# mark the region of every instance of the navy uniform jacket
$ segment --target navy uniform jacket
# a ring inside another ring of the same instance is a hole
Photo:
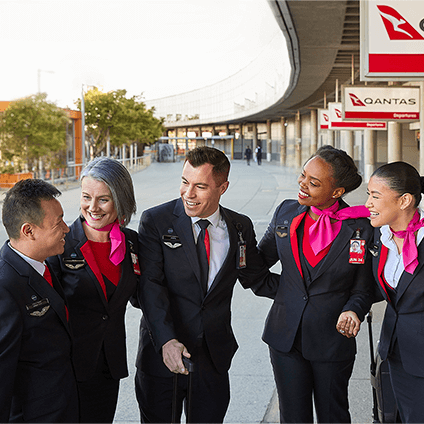
[[[328,253],[316,267],[314,279],[303,276],[300,257],[301,253],[301,244],[296,231],[308,210],[307,206],[302,206],[295,200],[286,200],[278,206],[266,232],[259,244],[259,249],[270,267],[280,259],[282,269],[280,283],[267,319],[262,339],[276,350],[287,353],[291,350],[297,333],[300,327],[302,336],[302,352],[305,359],[317,361],[342,361],[354,358],[356,351],[356,345],[354,337],[349,339],[337,332],[336,326],[339,315],[344,311],[353,310],[362,322],[370,307],[373,299],[372,265],[371,254],[367,255],[365,265],[349,264],[350,239],[355,237],[356,229],[360,229],[361,238],[365,239],[368,246],[372,240],[373,230],[367,219],[350,219],[342,221],[342,226]],[[347,207],[345,203],[341,200],[341,207]]]
[[[126,348],[126,338],[124,317],[129,298],[135,293],[139,277],[134,272],[131,256],[131,244],[134,251],[137,252],[137,232],[126,228],[121,228],[125,235],[126,243],[126,254],[121,266],[121,278],[110,301],[107,301],[95,273],[88,265],[81,250],[88,252],[84,247],[88,242],[82,226],[82,219],[78,217],[70,227],[70,231],[67,235],[64,253],[58,256],[48,258],[49,263],[61,282],[69,305],[70,320],[75,340],[75,344],[73,360],[78,381],[85,381],[91,378],[95,371],[98,358],[103,345],[105,354],[112,377],[118,379],[128,376]]]
[[[259,284],[269,273],[257,251],[255,235],[251,220],[247,217],[225,208],[220,208],[221,214],[227,225],[229,234],[230,244],[228,255],[205,297],[200,281],[200,270],[193,233],[191,218],[186,215],[181,199],[177,199],[145,211],[142,215],[139,226],[140,254],[143,270],[139,295],[139,300],[144,314],[141,321],[139,350],[136,366],[150,375],[168,377],[173,375],[163,363],[161,352],[162,345],[172,339],[177,339],[186,346],[189,352],[193,352],[199,336],[203,336],[216,369],[220,373],[226,373],[230,367],[232,358],[238,347],[231,325],[231,301],[234,286],[238,277],[244,288]],[[236,269],[238,245],[241,236],[247,245],[247,268],[243,270]]]
[[[66,422],[73,423],[78,422],[78,403],[76,381],[71,360],[71,335],[67,320],[64,295],[58,281],[51,272],[54,288],[29,264],[8,246],[6,241],[0,252],[0,422],[30,422],[53,423]]]
[[[382,326],[379,345],[379,350],[382,360],[387,359],[396,337],[398,342],[403,367],[407,373],[420,377],[424,377],[424,269],[424,245],[422,241],[418,246],[418,258],[419,264],[412,275],[404,271],[401,276],[396,291],[396,299],[393,303],[389,298],[382,278],[388,250],[380,241],[380,229],[376,228],[376,242],[372,249],[374,255],[373,262],[373,272],[379,288],[380,296],[388,302]]]

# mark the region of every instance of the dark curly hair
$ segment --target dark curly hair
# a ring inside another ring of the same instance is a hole
[[[318,157],[322,159],[332,167],[333,175],[336,187],[344,187],[346,194],[354,190],[360,186],[362,182],[362,177],[358,172],[358,170],[352,158],[344,151],[333,147],[329,145],[324,145],[317,150],[308,161],[316,157]]]

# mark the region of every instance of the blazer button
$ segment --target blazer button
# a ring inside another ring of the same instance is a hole
[[[102,319],[105,320],[107,320],[109,317],[107,315],[103,315]]]
[[[303,300],[306,301],[308,300],[308,296],[306,294],[304,297],[303,295]]]

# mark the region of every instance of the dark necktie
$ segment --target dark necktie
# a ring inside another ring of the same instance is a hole
[[[208,286],[209,260],[210,245],[209,244],[209,236],[207,228],[211,223],[207,220],[200,220],[196,222],[200,226],[201,230],[198,237],[196,247],[200,266],[201,270],[201,283],[205,293],[207,292]]]

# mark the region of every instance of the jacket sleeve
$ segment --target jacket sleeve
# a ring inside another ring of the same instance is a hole
[[[159,352],[164,344],[171,339],[177,338],[172,319],[169,296],[164,269],[164,259],[161,241],[161,237],[150,212],[145,210],[141,217],[138,230],[139,234],[139,244],[140,250],[139,255],[143,271],[140,281],[138,293],[138,300],[143,312],[143,317],[147,323],[148,329],[150,330],[155,349]]]
[[[7,289],[0,287],[0,378],[1,382],[0,387],[0,422],[4,423],[9,422],[9,418],[11,405],[17,370],[18,361],[20,353],[23,324],[20,308],[17,302]],[[0,276],[0,278],[8,278],[6,277]]]
[[[269,269],[270,268],[279,261],[279,256],[276,242],[275,237],[275,232],[277,217],[281,208],[281,204],[276,210],[270,223],[264,235],[260,241],[258,246],[260,253],[264,260]]]
[[[251,219],[248,219],[248,229],[246,233],[247,253],[246,251],[247,263],[247,267],[241,270],[238,278],[244,288],[249,288],[258,296],[274,298],[277,291],[280,275],[269,272],[269,268],[258,251],[256,237]]]

